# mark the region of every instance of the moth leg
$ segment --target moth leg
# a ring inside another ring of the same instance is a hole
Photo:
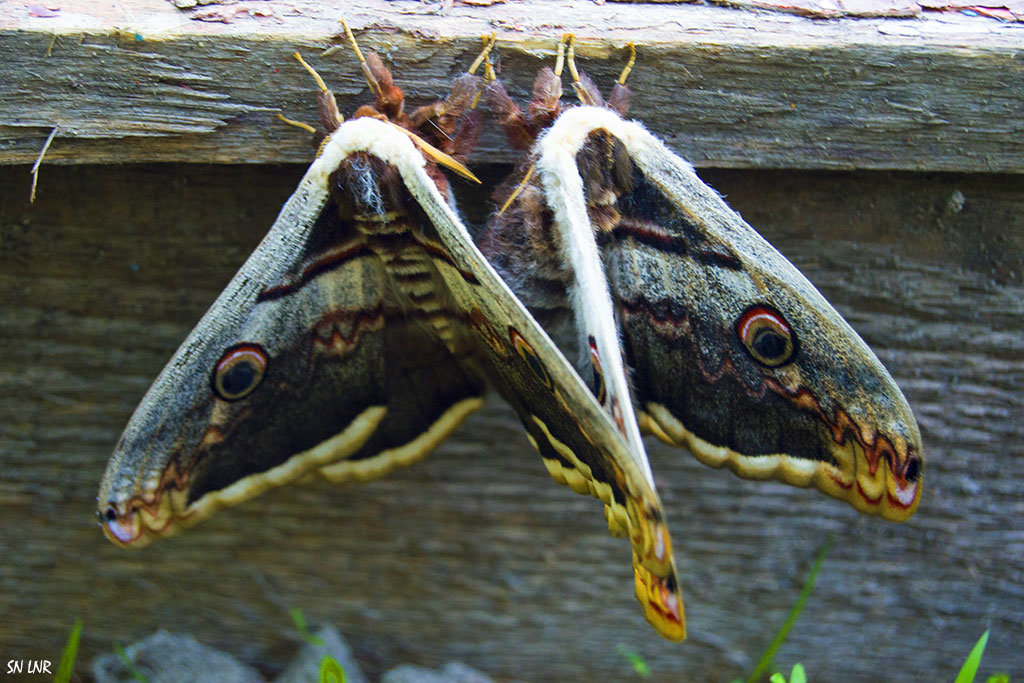
[[[540,132],[551,125],[562,112],[560,101],[562,94],[561,73],[565,58],[565,44],[569,37],[567,33],[559,44],[555,68],[543,67],[533,83],[532,95],[525,112],[520,107],[508,94],[502,83],[496,79],[487,88],[488,106],[505,132],[510,145],[517,149],[527,150],[531,149]]]
[[[346,20],[343,18],[339,20],[350,45],[359,63],[370,90],[375,97],[375,105],[365,105],[358,108],[353,117],[368,116],[384,117],[389,120],[395,120],[401,117],[404,104],[404,95],[401,89],[395,85],[391,73],[383,64],[379,57],[375,53],[371,52],[364,57]]]
[[[454,138],[452,153],[455,158],[466,159],[478,142],[481,126],[481,115],[477,108],[479,102],[485,91],[487,84],[497,79],[490,57],[490,52],[497,40],[494,33],[482,37],[486,44],[489,39],[489,46],[485,46],[484,50],[481,54],[484,61],[484,69],[483,84],[477,88],[469,107],[470,112],[463,117],[462,126]],[[468,72],[471,77],[478,65],[480,58],[479,56]]]
[[[635,44],[631,42],[626,45],[630,51],[630,57],[620,76],[614,85],[609,96],[607,106],[624,117],[629,107],[631,91],[625,82],[631,71],[636,61],[636,51]]]
[[[313,77],[319,88],[317,99],[320,123],[328,135],[336,131],[344,120],[337,105],[336,99],[332,91],[328,89],[322,77],[302,57],[299,52],[294,52],[293,56]]]
[[[636,52],[635,43],[629,42],[626,46],[630,51],[630,57],[626,65],[617,80],[617,84],[624,85],[626,80],[635,64],[636,58]]]
[[[573,87],[579,100],[583,105],[592,106],[603,106],[604,102],[599,90],[591,79],[587,76],[578,72],[575,62],[574,35],[570,33],[563,37],[563,44],[567,42],[568,50],[565,58],[572,80]],[[556,76],[561,74],[556,67]]]
[[[473,75],[482,58],[484,63],[485,69],[483,80],[484,87],[497,79],[490,56],[490,52],[493,48],[496,42],[496,35],[493,33],[488,36],[482,36],[482,40],[487,43],[489,37],[489,46],[485,45],[485,49],[473,64],[468,71],[469,75]],[[469,108],[475,110],[484,91],[482,87],[476,94]]]
[[[485,92],[488,108],[497,120],[498,124],[504,131],[509,144],[515,149],[528,150],[532,147],[537,135],[537,131],[519,106],[507,92],[500,80],[496,79],[486,87]]]
[[[289,125],[300,128],[315,135],[318,131],[312,126],[303,122],[287,118],[280,112],[276,114],[276,118]]]
[[[560,100],[563,93],[561,75],[565,60],[565,44],[572,39],[571,34],[564,34],[558,46],[555,66],[553,70],[547,67],[542,68],[534,82],[531,101],[527,104],[527,120],[534,132],[534,138],[544,129],[550,126],[562,111]]]
[[[455,81],[449,94],[444,100],[417,108],[409,117],[412,126],[425,138],[430,140],[438,147],[463,163],[478,141],[480,129],[480,121],[475,109],[486,83],[494,77],[489,55],[496,41],[494,34],[482,35],[483,48],[466,73]],[[486,64],[483,83],[474,74],[481,64]]]
[[[485,81],[489,75],[493,80],[493,71],[491,67],[490,54],[496,43],[496,34],[492,33],[481,36],[484,47],[467,71],[468,75],[474,75],[481,64],[486,64],[485,71]]]
[[[530,149],[537,135],[528,124],[520,108],[511,99],[499,81],[495,81],[491,86],[488,93],[490,102],[494,102],[493,97],[504,98],[500,106],[504,108],[505,117],[498,122],[502,125],[511,146],[523,149]],[[503,182],[495,191],[492,198],[496,201],[503,201],[496,215],[502,216],[524,189],[532,177],[535,169],[535,164],[531,163],[526,169],[521,180],[510,193],[508,189],[510,182]],[[492,103],[491,108],[496,108]]]
[[[565,63],[565,45],[569,44],[569,62],[575,85],[579,80],[574,61],[573,34],[565,33],[558,44],[555,69],[543,68],[535,79],[532,98],[525,116],[509,96],[500,82],[495,81],[489,94],[492,108],[500,112],[500,123],[506,131],[510,144],[523,149],[530,149],[535,141],[539,132],[551,124],[561,112],[560,99],[562,94],[561,73]],[[521,193],[533,175],[536,166],[531,163],[526,169],[521,180],[502,203],[497,215],[502,216]]]
[[[374,74],[362,53],[346,20],[343,18],[339,20],[342,25],[346,36],[359,62],[370,89],[375,96],[379,96],[381,89],[380,85],[377,81]]]
[[[508,208],[524,189],[532,177],[535,169],[535,165],[531,164],[526,171],[522,179],[516,187],[504,202],[497,213],[498,216],[503,215]]]
[[[445,100],[418,108],[409,117],[410,127],[431,143],[460,161],[465,162],[467,155],[475,146],[479,137],[480,127],[479,115],[472,107],[473,100],[481,89],[480,78],[466,74],[456,80],[449,95]]]
[[[481,36],[483,48],[472,64],[463,75],[456,80],[449,94],[444,100],[419,107],[409,116],[415,127],[419,127],[430,119],[438,118],[448,115],[456,117],[468,110],[475,109],[482,89],[479,78],[472,78],[482,63],[486,63],[483,85],[495,79],[489,56],[496,42],[494,33]]]

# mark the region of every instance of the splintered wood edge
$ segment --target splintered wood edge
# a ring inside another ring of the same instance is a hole
[[[560,34],[574,32],[578,64],[607,92],[627,59],[626,43],[636,42],[639,58],[628,83],[633,90],[632,114],[694,165],[706,167],[1024,172],[1024,136],[1019,134],[1019,93],[1024,91],[1024,73],[1017,56],[1024,47],[1024,30],[988,18],[936,13],[913,19],[847,19],[824,22],[794,16],[690,5],[595,5],[564,7],[531,0],[488,7],[455,7],[444,14],[401,14],[394,3],[367,0],[354,10],[321,8],[316,17],[347,16],[365,50],[379,51],[413,105],[444,97],[450,84],[479,52],[481,34],[496,32],[499,74],[514,97],[524,102],[538,68],[551,63]],[[82,2],[96,12],[32,18],[27,7],[0,22],[0,55],[13,88],[0,88],[0,164],[33,163],[51,130],[58,131],[43,163],[203,162],[208,163],[306,163],[313,157],[308,134],[275,119],[277,113],[315,124],[315,83],[289,55],[298,49],[318,67],[346,115],[369,98],[359,67],[340,39],[337,20],[285,14],[264,19],[231,15],[231,5],[197,9],[226,12],[223,23],[201,21],[161,0],[134,0],[131,15],[107,16],[103,3]],[[486,126],[473,161],[511,162],[517,157],[494,126]]]

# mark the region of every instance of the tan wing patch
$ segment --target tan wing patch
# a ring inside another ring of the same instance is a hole
[[[826,494],[846,502],[859,511],[893,521],[903,521],[912,515],[920,499],[921,487],[916,485],[909,493],[900,489],[896,481],[889,481],[888,468],[877,460],[872,464],[862,446],[852,437],[842,444],[831,444],[830,452],[836,463],[797,458],[784,453],[749,456],[712,444],[690,432],[664,405],[649,402],[640,419],[642,427],[666,443],[687,448],[700,462],[711,467],[726,467],[742,478],[760,480],[775,479],[795,486],[816,488]]]
[[[383,451],[367,459],[354,461],[343,461],[320,467],[319,471],[328,480],[334,482],[342,482],[351,480],[366,481],[382,476],[396,468],[414,463],[422,459],[434,449],[471,414],[483,406],[483,398],[474,397],[461,400],[450,407],[420,435],[411,441],[399,447]]]
[[[534,415],[533,420],[544,434],[547,441],[552,447],[566,462],[571,463],[571,467],[566,467],[565,463],[556,460],[541,457],[549,473],[556,482],[567,486],[577,493],[594,496],[605,504],[610,534],[617,537],[630,537],[632,528],[628,510],[615,500],[611,486],[607,483],[596,480],[590,467],[581,461],[569,447],[554,437],[547,426],[541,419]],[[534,438],[529,436],[532,444],[540,453],[540,449]]]

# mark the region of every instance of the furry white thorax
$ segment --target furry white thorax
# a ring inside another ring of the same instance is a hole
[[[363,117],[344,122],[328,139],[307,173],[307,177],[317,177],[326,187],[326,179],[340,164],[346,157],[353,153],[363,151],[399,168],[404,177],[406,172],[416,168],[423,169],[426,163],[422,154],[418,151],[410,138],[393,124],[369,117]]]
[[[624,119],[611,109],[591,106],[577,106],[564,112],[536,143],[542,157],[555,153],[558,149],[574,158],[593,131],[603,129],[620,139],[634,155],[650,147],[651,143],[657,141],[641,124]]]
[[[607,396],[607,409],[610,413],[618,405],[624,433],[632,455],[652,486],[653,478],[635,416],[611,294],[592,227],[587,212],[583,184],[576,162],[577,154],[593,131],[604,129],[622,141],[631,154],[646,152],[653,137],[638,124],[626,121],[609,109],[594,107],[576,107],[563,113],[536,144],[537,166],[548,203],[554,214],[554,222],[563,257],[573,270],[575,276],[569,291],[581,349],[588,349],[589,337],[593,337],[599,354]]]

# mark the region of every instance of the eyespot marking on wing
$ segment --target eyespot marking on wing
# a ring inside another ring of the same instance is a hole
[[[239,343],[227,348],[213,368],[210,379],[212,391],[220,398],[227,401],[237,401],[252,393],[262,381],[269,363],[269,356],[261,345],[253,343]]]
[[[757,362],[766,367],[775,368],[793,360],[797,352],[797,338],[783,315],[776,308],[763,304],[748,307],[736,322],[736,332],[748,354]]]

